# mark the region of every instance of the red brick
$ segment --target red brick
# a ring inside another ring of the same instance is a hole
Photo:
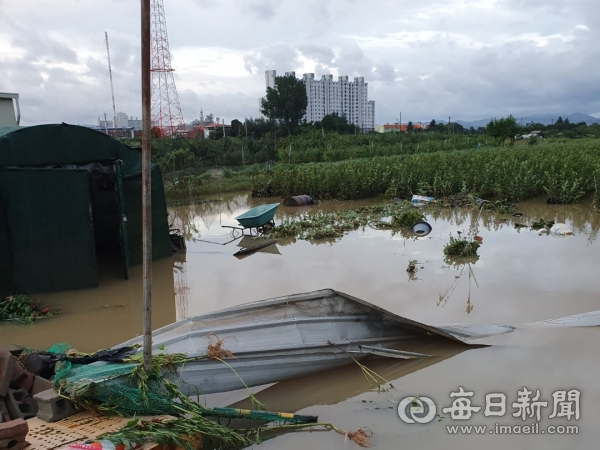
[[[21,436],[28,433],[29,429],[26,421],[22,419],[18,419],[7,422],[0,423],[0,439],[4,440],[5,439],[13,438],[17,436]]]
[[[6,350],[0,350],[0,397],[4,397],[7,394],[13,373],[14,366],[18,364],[15,358]]]
[[[10,438],[0,440],[0,449],[15,448],[13,447],[16,443],[23,442],[24,442],[26,438],[26,434],[22,434],[24,435],[14,436]]]
[[[35,378],[35,375],[27,371],[20,368],[20,366],[19,365],[19,369],[13,371],[13,375],[12,380],[10,384],[10,389],[23,389],[29,392],[33,386]],[[20,370],[20,373],[17,377],[16,374]]]
[[[0,414],[3,418],[0,420],[0,424],[2,422],[7,422],[11,420],[10,415],[6,406],[4,398],[0,397]]]

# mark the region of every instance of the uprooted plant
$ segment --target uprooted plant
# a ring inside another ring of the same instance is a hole
[[[16,321],[28,324],[32,323],[39,319],[52,317],[59,312],[48,307],[39,307],[40,301],[32,299],[22,294],[9,295],[0,302],[0,321]]]
[[[466,238],[461,236],[456,238],[450,234],[450,242],[444,246],[443,252],[445,256],[462,257],[469,257],[477,255],[477,251],[481,244],[477,242],[472,241]]]
[[[417,264],[419,264],[417,260],[410,260],[407,267],[406,271],[412,274],[415,274],[419,269],[417,266]]]

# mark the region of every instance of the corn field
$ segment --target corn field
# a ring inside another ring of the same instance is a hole
[[[274,191],[282,196],[307,194],[323,198],[356,199],[386,194],[405,198],[411,193],[441,197],[461,192],[468,193],[484,198],[498,198],[515,201],[542,195],[546,195],[557,203],[575,203],[585,194],[595,190],[595,179],[600,181],[600,143],[594,140],[578,140],[534,146],[527,146],[403,155],[326,163],[314,163],[292,166],[276,166],[269,176],[269,184]]]

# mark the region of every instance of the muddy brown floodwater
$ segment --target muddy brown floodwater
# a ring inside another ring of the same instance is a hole
[[[600,328],[542,328],[527,323],[600,309],[600,244],[597,240],[600,214],[592,212],[587,199],[580,205],[547,205],[540,199],[518,204],[522,217],[495,224],[493,213],[473,214],[462,209],[427,211],[427,220],[434,229],[429,236],[417,239],[368,228],[356,230],[334,242],[285,241],[239,260],[233,256],[240,244],[223,225],[235,225],[235,216],[260,203],[271,203],[277,199],[253,199],[244,194],[170,210],[170,220],[186,234],[188,254],[154,263],[153,322],[155,328],[189,316],[261,299],[331,287],[373,303],[402,316],[430,324],[456,323],[509,324],[518,327],[514,332],[477,341],[490,347],[470,349],[434,339],[407,344],[403,349],[435,355],[427,360],[373,360],[369,365],[394,385],[386,392],[378,392],[355,365],[254,390],[268,409],[318,415],[321,421],[333,423],[347,431],[366,426],[374,432],[372,443],[377,448],[508,449],[596,449],[600,429],[595,423],[600,414],[599,359],[595,353],[600,344]],[[63,340],[85,352],[112,346],[141,333],[141,267],[134,267],[129,281],[104,276],[98,289],[39,295],[43,303],[62,309],[62,315],[30,325],[0,324],[0,342],[43,348]],[[333,432],[297,432],[283,435],[257,446],[262,449],[357,448]],[[466,232],[476,224],[483,241],[478,260],[459,266],[444,258],[442,250],[451,233]],[[437,419],[425,424],[402,422],[397,413],[398,402],[406,396],[429,397],[437,404]],[[538,218],[568,223],[575,235],[568,237],[541,236],[527,228],[515,229],[512,220],[527,224]],[[532,426],[537,417],[513,417],[519,409],[517,400],[524,387],[533,392],[528,399],[549,402],[540,408],[540,423],[516,435],[517,425]],[[275,218],[277,222],[290,213],[341,210],[374,203],[367,200],[358,202],[327,202],[297,209],[280,207]],[[482,408],[461,421],[441,409],[452,405],[460,386],[472,393],[470,405]],[[210,404],[250,407],[243,392],[213,395],[204,400]],[[486,394],[505,394],[506,413],[485,416]],[[579,420],[561,415],[577,405],[560,401],[561,391],[579,392]],[[417,275],[411,278],[405,270],[410,259],[419,261]],[[458,429],[454,435],[450,426],[483,426],[488,428]]]

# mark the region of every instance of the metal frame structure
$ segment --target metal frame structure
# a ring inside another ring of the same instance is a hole
[[[185,124],[176,88],[171,61],[163,0],[151,0],[151,63],[152,85],[152,126],[160,128],[163,135],[171,136],[186,131]]]

